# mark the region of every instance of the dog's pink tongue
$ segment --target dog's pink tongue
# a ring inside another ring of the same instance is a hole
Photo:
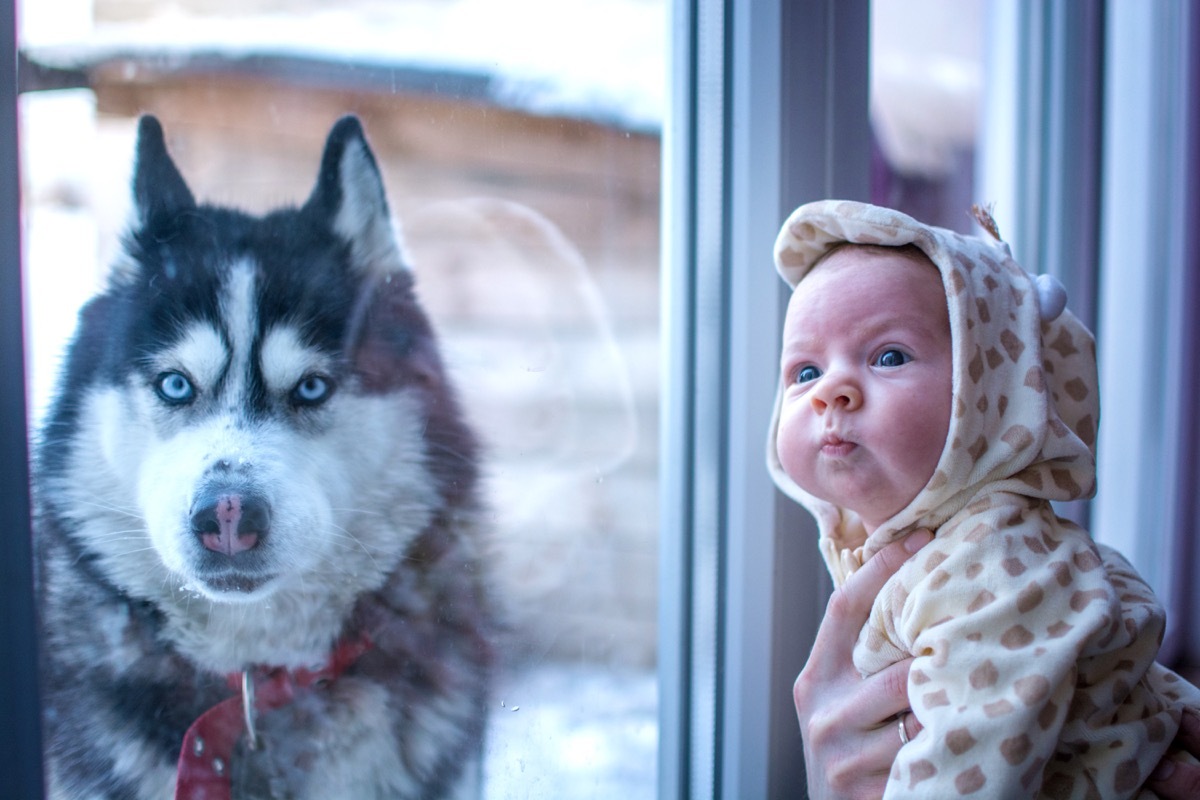
[[[242,516],[241,496],[237,495],[225,495],[218,499],[217,510],[218,533],[204,533],[202,539],[204,546],[209,549],[229,556],[233,556],[255,547],[259,538],[256,532],[239,533],[238,529]]]

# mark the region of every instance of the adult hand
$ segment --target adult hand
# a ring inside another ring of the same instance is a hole
[[[902,713],[907,735],[913,738],[922,727],[908,708],[907,680],[911,659],[899,662],[863,680],[852,663],[852,652],[860,631],[869,617],[871,606],[882,586],[908,558],[933,538],[928,530],[916,530],[901,541],[889,545],[867,561],[831,597],[808,660],[795,683],[793,693],[802,736],[810,800],[841,798],[877,798],[882,796],[889,772],[902,744],[897,717]]]
[[[1152,773],[1146,786],[1165,800],[1193,800],[1200,797],[1200,766],[1173,760],[1169,755],[1163,759]],[[1175,746],[1200,759],[1200,718],[1190,712],[1184,711],[1180,729],[1175,740]]]

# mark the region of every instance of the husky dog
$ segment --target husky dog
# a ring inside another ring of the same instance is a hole
[[[465,425],[393,230],[378,168],[356,118],[339,120],[328,137],[315,188],[305,204],[260,216],[197,203],[168,153],[157,120],[140,120],[133,184],[135,216],[107,288],[84,307],[37,450],[35,496],[48,778],[53,796],[73,798],[260,797],[329,798],[433,798],[468,794],[480,752],[496,627],[482,562],[475,438]]]

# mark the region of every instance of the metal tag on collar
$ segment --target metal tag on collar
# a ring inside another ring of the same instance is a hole
[[[242,700],[245,725],[248,737],[248,745],[250,750],[258,750],[258,741],[255,723],[255,693],[254,678],[252,672],[247,669],[242,672]]]

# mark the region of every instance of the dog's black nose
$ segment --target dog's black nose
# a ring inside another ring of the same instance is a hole
[[[257,494],[224,491],[204,494],[197,498],[191,514],[191,529],[207,549],[232,557],[258,546],[268,534],[270,523],[270,508],[268,503]]]

